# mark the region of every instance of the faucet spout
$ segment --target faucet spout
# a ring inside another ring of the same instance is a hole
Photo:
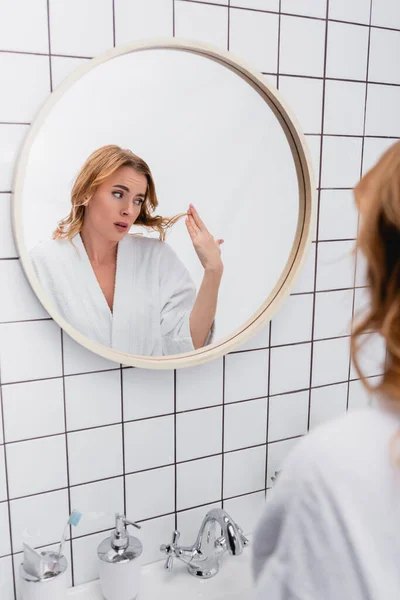
[[[231,555],[240,555],[243,551],[244,537],[236,524],[225,510],[220,508],[214,508],[207,513],[200,528],[196,544],[196,546],[200,552],[204,553],[204,546],[211,543],[214,549],[216,545],[228,550]],[[216,540],[213,534],[215,530],[215,524],[218,524],[222,532],[222,536]]]

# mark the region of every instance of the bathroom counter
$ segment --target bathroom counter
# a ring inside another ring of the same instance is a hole
[[[169,572],[164,569],[165,560],[160,561],[143,566],[141,572],[141,588],[137,600],[153,600],[161,598],[165,600],[242,600],[249,597],[252,586],[251,567],[251,548],[246,548],[242,554],[238,556],[225,555],[221,561],[219,571],[217,575],[207,580],[200,580],[189,574],[184,564],[175,558],[173,570]],[[71,588],[67,596],[67,600],[103,600],[100,588],[99,579],[85,584]]]

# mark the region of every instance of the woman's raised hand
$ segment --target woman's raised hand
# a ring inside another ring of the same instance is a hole
[[[223,265],[221,257],[221,251],[220,247],[224,240],[222,239],[215,240],[201,219],[193,205],[190,203],[185,222],[195,250],[204,269],[208,271],[213,271],[222,273],[223,269]]]

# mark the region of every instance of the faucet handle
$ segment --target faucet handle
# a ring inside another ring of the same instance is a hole
[[[175,551],[177,548],[177,543],[181,534],[178,530],[174,530],[172,537],[172,541],[169,545],[163,544],[160,546],[160,550],[165,553],[168,557],[165,564],[165,570],[171,570],[173,566],[173,560],[175,555]]]
[[[243,534],[243,531],[241,527],[237,525],[238,533],[239,531],[240,538],[244,546],[248,546],[250,542],[249,543],[249,539]]]

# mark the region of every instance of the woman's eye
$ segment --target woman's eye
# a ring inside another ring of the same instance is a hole
[[[121,199],[123,195],[123,193],[121,192],[113,192],[113,195],[119,194],[119,198],[117,195],[118,199]]]
[[[142,205],[144,201],[143,199],[135,199],[134,202],[138,205]]]

